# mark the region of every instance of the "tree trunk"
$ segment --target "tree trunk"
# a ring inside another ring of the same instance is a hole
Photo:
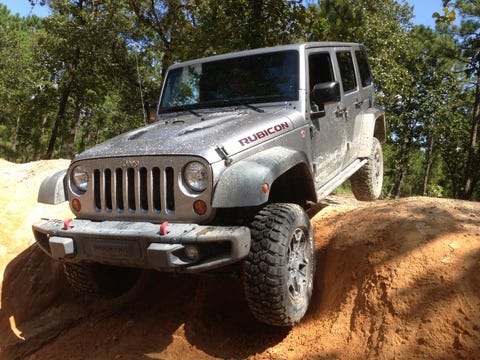
[[[402,146],[401,157],[399,168],[397,172],[397,175],[394,188],[394,197],[397,199],[401,197],[401,192],[406,171],[407,173],[408,166],[410,147],[410,142],[408,139],[403,142]]]
[[[402,165],[397,174],[397,178],[395,184],[394,195],[395,199],[397,199],[401,197],[401,192],[404,178],[405,170]]]
[[[17,116],[15,130],[12,145],[12,149],[14,153],[17,149],[18,134],[20,129],[20,116]]]
[[[57,114],[54,125],[45,157],[47,159],[53,158],[55,146],[57,139],[60,126],[64,120],[69,98],[75,78],[81,54],[80,48],[76,48],[74,61],[69,71],[66,72],[68,77],[61,96],[58,113]],[[80,2],[79,6],[82,8],[84,2]]]
[[[249,25],[249,48],[253,49],[263,46],[262,39],[261,28],[263,20],[263,13],[264,1],[256,0],[250,0],[249,3],[250,13],[249,22],[248,27]]]
[[[136,53],[134,53],[135,60],[136,66],[137,78],[139,86],[139,90],[141,103],[143,116],[144,122],[145,127],[148,123],[149,118],[147,118],[147,110],[145,106],[145,103],[143,93],[143,82],[140,73],[139,65],[138,61],[138,57]]]
[[[470,135],[470,139],[468,147],[468,154],[466,166],[465,171],[463,195],[463,200],[471,200],[473,193],[475,181],[476,164],[477,136],[479,127],[480,115],[480,78],[479,78],[476,85],[475,101],[474,106],[474,110],[472,120],[472,125]]]
[[[45,130],[45,126],[47,122],[48,118],[48,115],[44,114],[42,118],[42,122],[40,132],[40,136],[39,134],[38,139],[35,139],[34,154],[34,160],[37,161],[41,160],[41,154],[42,150],[41,150],[43,138],[44,138]]]
[[[60,101],[59,108],[51,134],[49,143],[45,157],[47,159],[51,159],[53,158],[55,146],[57,139],[60,126],[64,119],[67,106],[73,82],[73,76],[70,76],[64,89],[62,93]]]
[[[428,185],[431,171],[431,168],[433,161],[434,137],[433,134],[430,139],[430,141],[428,149],[426,155],[426,166],[423,184],[422,193],[423,196],[427,196]]]
[[[74,148],[77,131],[78,125],[80,120],[81,112],[83,105],[83,103],[80,99],[75,106],[74,115],[71,124],[69,141],[67,145],[66,156],[67,159],[72,159],[74,154]]]

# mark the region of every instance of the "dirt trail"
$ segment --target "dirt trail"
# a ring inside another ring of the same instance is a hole
[[[68,167],[69,161],[65,160],[42,161],[23,164],[14,164],[0,159],[0,283],[2,280],[5,267],[11,260],[32,243],[31,224],[43,217],[61,216],[66,218],[72,216],[67,204],[56,206],[37,204],[37,197],[39,186],[45,177]]]
[[[30,226],[35,217],[52,216],[68,217],[68,209],[36,205],[36,193],[42,177],[67,165],[59,161],[14,165],[0,160],[0,275],[5,267],[1,291],[0,318],[0,359],[310,359],[410,359],[415,358],[480,359],[480,203],[424,198],[413,198],[364,204],[335,198],[314,217],[318,265],[314,295],[307,317],[293,329],[272,328],[258,323],[251,317],[244,299],[241,280],[225,276],[213,277],[148,273],[132,292],[114,301],[99,300],[75,295],[66,284],[60,263],[52,261],[33,244]]]

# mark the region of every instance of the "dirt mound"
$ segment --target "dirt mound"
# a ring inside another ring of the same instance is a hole
[[[34,242],[30,225],[42,217],[62,216],[66,218],[72,216],[67,204],[56,206],[37,204],[37,197],[39,186],[45,177],[68,167],[69,161],[64,160],[41,161],[24,164],[16,164],[0,159],[0,283],[2,279],[5,266],[16,256]]]
[[[478,203],[422,198],[410,198],[358,206],[356,202],[333,200],[312,219],[316,234],[318,267],[315,291],[307,317],[297,326],[291,329],[272,328],[258,323],[250,315],[244,298],[241,279],[226,276],[196,276],[147,273],[132,292],[114,301],[100,300],[76,296],[66,284],[60,263],[52,261],[32,244],[32,235],[25,233],[22,238],[10,230],[1,229],[0,246],[6,249],[9,256],[0,258],[6,268],[1,290],[0,327],[0,359],[28,358],[35,359],[210,359],[214,358],[289,359],[439,358],[446,359],[480,359],[480,207]],[[3,204],[10,204],[8,212],[1,206],[1,221],[8,221],[12,215],[25,217],[24,205],[34,207],[37,185],[25,186],[25,181],[15,181],[23,188],[31,189],[30,200],[2,175],[5,168],[0,168],[0,184],[10,186],[7,192],[0,192]],[[44,165],[22,168],[17,176],[39,184],[36,174],[28,172]],[[11,201],[15,195],[25,196],[21,201]],[[20,169],[18,164],[7,169]]]
[[[411,198],[397,201],[378,203],[348,212],[319,216],[315,223],[319,244],[323,234],[324,249],[317,284],[319,291],[309,320],[302,327],[307,334],[317,334],[312,337],[303,335],[303,330],[299,330],[305,343],[315,344],[313,352],[346,358],[378,357],[383,358],[478,358],[480,354],[480,281],[478,274],[480,267],[480,204],[448,200],[440,200],[421,198]]]

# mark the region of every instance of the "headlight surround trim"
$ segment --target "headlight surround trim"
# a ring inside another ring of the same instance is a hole
[[[191,190],[197,193],[200,193],[206,190],[208,186],[209,174],[207,167],[203,163],[196,161],[192,161],[185,165],[182,174],[183,180],[186,186]]]
[[[74,184],[74,189],[77,193],[82,194],[87,192],[89,186],[90,176],[89,178],[89,173],[87,168],[81,165],[77,165],[72,169],[71,174],[71,179],[73,186]]]

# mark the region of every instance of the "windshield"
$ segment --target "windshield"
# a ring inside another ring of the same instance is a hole
[[[293,101],[298,100],[298,51],[282,51],[207,62],[173,69],[168,73],[160,105],[160,112],[173,111],[181,109],[202,108],[215,106],[283,101]]]

